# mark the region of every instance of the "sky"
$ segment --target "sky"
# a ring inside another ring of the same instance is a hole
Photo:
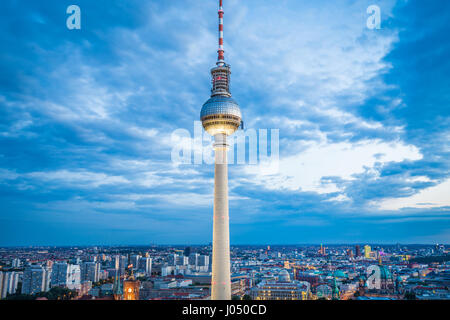
[[[230,218],[230,244],[373,243],[450,243],[450,23],[450,2],[433,0],[308,1],[288,0],[224,0],[225,59],[232,67],[231,91],[242,112],[246,130],[279,129],[279,170],[267,171],[259,164],[230,164],[229,169]],[[138,1],[100,0],[4,0],[0,4],[0,246],[53,245],[208,244],[212,239],[214,165],[173,162],[171,156],[176,144],[171,134],[179,128],[192,134],[202,106],[210,94],[210,70],[217,58],[217,0]],[[81,30],[68,30],[66,7],[74,4],[81,8]],[[367,28],[367,8],[374,4],[380,7],[381,29]]]

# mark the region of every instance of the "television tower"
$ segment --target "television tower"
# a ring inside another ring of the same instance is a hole
[[[212,82],[211,98],[205,102],[201,110],[200,119],[204,128],[210,135],[214,136],[215,166],[214,191],[213,243],[212,274],[211,288],[212,286],[211,300],[231,300],[230,260],[229,227],[228,184],[227,151],[229,145],[227,143],[227,136],[232,134],[242,125],[241,114],[239,106],[231,97],[229,88],[231,71],[229,65],[225,63],[224,59],[223,40],[223,17],[224,13],[222,5],[222,0],[220,0],[218,13],[219,17],[219,39],[218,60],[215,67],[211,68]]]

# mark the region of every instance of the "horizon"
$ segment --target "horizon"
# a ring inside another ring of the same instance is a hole
[[[68,247],[72,248],[77,247],[83,248],[102,247],[146,247],[144,248],[153,247],[200,247],[211,246],[211,244],[165,244],[161,243],[159,244],[88,244],[82,245],[78,244],[56,245],[32,245],[10,246],[0,246],[0,248],[46,248],[44,247],[53,248],[64,248]],[[231,244],[230,242],[230,247],[247,246],[271,246],[275,247],[288,246],[286,247],[295,246],[343,246],[354,246],[358,245],[381,246],[395,246],[399,245],[412,246],[430,246],[441,245],[448,246],[448,243],[378,243],[361,242],[357,243],[306,243],[276,244],[272,243],[250,244],[246,243],[236,244]]]

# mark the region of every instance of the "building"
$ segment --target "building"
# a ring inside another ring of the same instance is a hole
[[[69,289],[78,289],[78,291],[81,287],[81,273],[80,266],[78,265],[69,265],[68,268],[68,274],[67,278],[66,287]]]
[[[114,283],[113,290],[113,294],[114,300],[123,300],[123,293],[122,286],[120,282],[120,279],[118,275],[118,270],[116,270],[115,280]]]
[[[200,255],[198,258],[198,266],[209,266],[210,256],[204,255]]]
[[[310,295],[310,284],[307,282],[303,282],[295,280],[291,282],[277,282],[263,281],[261,282],[250,290],[251,296],[253,300],[306,300]]]
[[[67,281],[67,274],[68,264],[65,262],[58,262],[53,264],[52,269],[52,273],[51,286],[65,286]]]
[[[178,255],[176,254],[170,254],[169,256],[168,254],[167,261],[170,266],[175,266],[177,264],[178,260]]]
[[[97,262],[83,262],[80,269],[81,274],[80,276],[81,282],[89,281],[94,282],[98,282],[100,278],[101,266],[101,264]]]
[[[81,269],[79,265],[75,265],[64,262],[60,262],[53,264],[52,272],[51,286],[59,286],[66,287],[70,289],[81,289]]]
[[[356,245],[355,248],[355,255],[356,257],[360,257],[361,255],[360,245]]]
[[[128,266],[128,258],[125,256],[120,255],[116,255],[114,258],[114,267],[119,271],[119,275],[123,275],[125,274],[125,270]]]
[[[48,267],[49,266],[44,266],[45,273],[44,278],[44,290],[42,291],[46,292],[50,290],[51,286],[51,282],[52,268]]]
[[[152,271],[152,259],[149,257],[144,257],[140,259],[139,264],[139,270],[143,271],[144,272],[148,275],[151,275]]]
[[[325,256],[326,254],[326,249],[321,243],[320,247],[319,252],[320,255]]]
[[[132,276],[128,279],[123,281],[123,300],[139,300],[140,282],[139,280],[135,280],[133,276]]]
[[[41,292],[47,291],[48,290],[46,282],[48,278],[48,271],[41,266],[35,265],[31,265],[25,269],[23,279],[22,285],[22,289],[21,293],[31,295]]]
[[[192,266],[198,266],[199,264],[199,260],[200,254],[196,253],[191,253],[189,256],[189,265]]]
[[[242,115],[238,104],[232,99],[229,87],[231,70],[229,65],[225,63],[224,59],[223,40],[223,17],[224,13],[222,5],[222,0],[220,0],[218,13],[219,17],[219,41],[218,60],[215,67],[211,69],[212,81],[211,98],[205,102],[201,110],[200,117],[203,127],[210,135],[214,136],[215,165],[214,198],[213,237],[212,272],[212,287],[211,300],[231,300],[231,293],[230,262],[229,227],[228,184],[227,150],[228,150],[227,136],[233,134],[238,128],[242,126]]]
[[[189,265],[189,257],[183,255],[179,255],[178,254],[177,259],[176,265],[186,266]]]
[[[11,263],[11,267],[14,268],[20,268],[21,264],[21,263],[20,259],[16,258],[14,258]]]
[[[140,260],[142,257],[143,256],[136,254],[138,255],[131,255],[130,259],[130,263],[132,264],[134,269],[137,270],[139,268],[139,264]]]
[[[17,289],[17,287],[19,280],[19,273],[14,271],[10,272],[4,272],[0,271],[0,299],[6,298],[5,297],[9,294],[15,294]]]
[[[364,248],[364,257],[367,259],[371,258],[371,247],[369,245],[365,245]]]

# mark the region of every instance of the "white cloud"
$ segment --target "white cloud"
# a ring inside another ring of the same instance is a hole
[[[278,168],[278,172],[271,172],[265,168],[250,165],[245,168],[246,174],[255,175],[256,182],[263,185],[269,189],[283,189],[309,191],[314,191],[320,193],[326,193],[342,191],[334,183],[321,183],[322,177],[335,176],[347,180],[354,179],[353,174],[361,173],[366,169],[374,169],[375,163],[400,162],[406,160],[420,160],[422,156],[418,149],[412,145],[406,145],[401,141],[390,143],[384,142],[377,140],[368,140],[353,144],[345,142],[331,144],[324,142],[319,143],[313,142],[309,148],[302,152],[294,155],[285,157],[280,159]]]
[[[429,208],[442,207],[446,206],[450,207],[450,179],[449,179],[435,186],[422,190],[416,194],[409,197],[399,198],[392,198],[383,200],[377,204],[381,210],[396,210],[404,208]]]
[[[58,182],[59,183],[69,185],[76,185],[80,187],[98,187],[104,185],[110,185],[125,184],[130,182],[122,176],[114,176],[103,173],[90,172],[83,170],[77,171],[61,170],[56,171],[44,172],[34,172],[26,174],[24,176],[35,179],[38,179],[44,181]]]

